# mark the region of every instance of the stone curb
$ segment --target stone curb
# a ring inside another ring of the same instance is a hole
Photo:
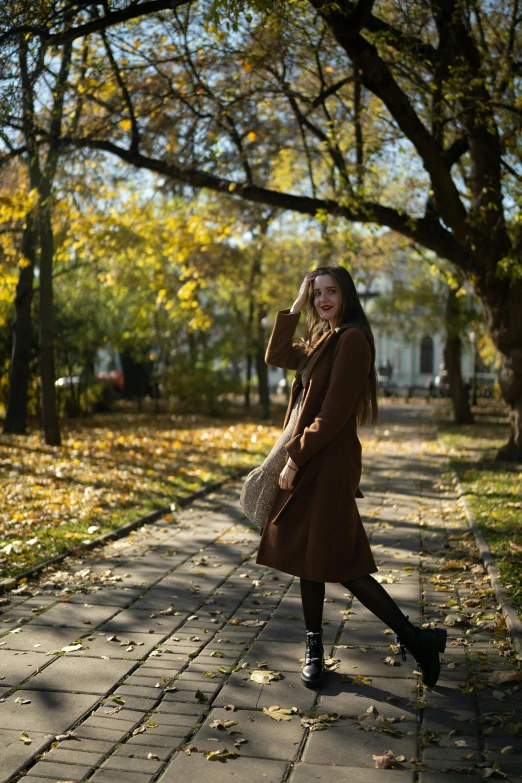
[[[236,480],[250,471],[252,467],[245,467],[220,480],[207,485],[167,505],[146,514],[106,533],[79,547],[67,550],[31,568],[12,577],[0,580],[0,595],[15,587],[21,579],[30,579],[34,577],[47,567],[60,562],[80,549],[85,550],[93,549],[99,546],[103,546],[109,542],[123,537],[133,530],[155,521],[173,510],[173,506],[185,507],[195,500],[223,487],[227,483]]]
[[[451,476],[457,491],[457,496],[464,509],[468,523],[474,535],[476,545],[492,585],[499,608],[504,615],[507,627],[512,639],[519,660],[522,660],[522,623],[502,584],[498,570],[495,565],[495,560],[487,542],[482,535],[475,517],[467,499],[459,478],[455,470],[450,467]],[[446,448],[439,434],[437,432],[439,442],[449,460]]]

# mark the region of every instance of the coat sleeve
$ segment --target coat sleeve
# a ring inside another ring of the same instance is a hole
[[[371,365],[371,350],[367,339],[359,329],[353,327],[342,334],[337,345],[328,388],[320,410],[313,422],[289,441],[286,445],[287,453],[298,467],[302,466],[336,436],[345,425],[353,412],[354,406],[367,380]]]
[[[290,313],[289,309],[277,312],[276,319],[268,345],[265,356],[265,362],[271,366],[292,370],[297,369],[300,362],[306,351],[305,347],[298,344],[293,344],[293,336],[300,317],[300,313]]]

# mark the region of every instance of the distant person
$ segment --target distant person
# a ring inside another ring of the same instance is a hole
[[[259,563],[299,577],[306,630],[306,656],[301,678],[307,686],[318,685],[323,674],[322,616],[326,582],[339,582],[356,596],[360,602],[395,632],[405,661],[405,647],[411,652],[421,668],[424,685],[434,687],[440,674],[439,654],[445,650],[447,631],[443,629],[420,629],[412,624],[381,585],[371,576],[377,569],[356,504],[356,497],[360,497],[361,449],[356,425],[377,421],[377,388],[374,339],[350,274],[341,266],[321,267],[306,275],[291,309],[278,312],[265,357],[269,365],[296,371],[282,434],[262,466],[276,483],[274,501],[268,504],[257,559]],[[292,341],[303,307],[307,316],[307,341],[299,343]]]

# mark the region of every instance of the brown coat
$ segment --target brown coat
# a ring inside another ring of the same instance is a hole
[[[371,364],[370,346],[362,331],[355,327],[344,325],[324,334],[315,346],[307,371],[301,410],[291,438],[286,447],[288,453],[299,469],[295,476],[292,490],[278,489],[269,519],[262,532],[257,562],[287,573],[315,581],[340,582],[378,571],[360,518],[355,499],[362,496],[358,488],[361,474],[361,445],[357,436],[356,410],[359,397],[367,381]],[[300,315],[284,310],[278,312],[265,357],[269,365],[298,371],[294,379],[284,427],[301,388],[300,371],[310,356],[305,346],[293,343],[293,337]]]

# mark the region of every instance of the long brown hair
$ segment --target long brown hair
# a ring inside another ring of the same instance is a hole
[[[349,272],[343,267],[337,265],[321,267],[313,270],[314,276],[310,284],[308,301],[306,311],[307,345],[311,351],[317,341],[325,332],[330,330],[330,325],[320,317],[314,305],[313,292],[315,278],[320,275],[331,275],[337,283],[340,293],[341,303],[336,325],[354,325],[362,331],[367,339],[371,350],[371,365],[369,375],[361,394],[357,418],[358,424],[363,425],[368,423],[372,426],[376,424],[378,417],[377,390],[377,377],[375,367],[375,344],[371,328],[358,296],[353,279]]]

